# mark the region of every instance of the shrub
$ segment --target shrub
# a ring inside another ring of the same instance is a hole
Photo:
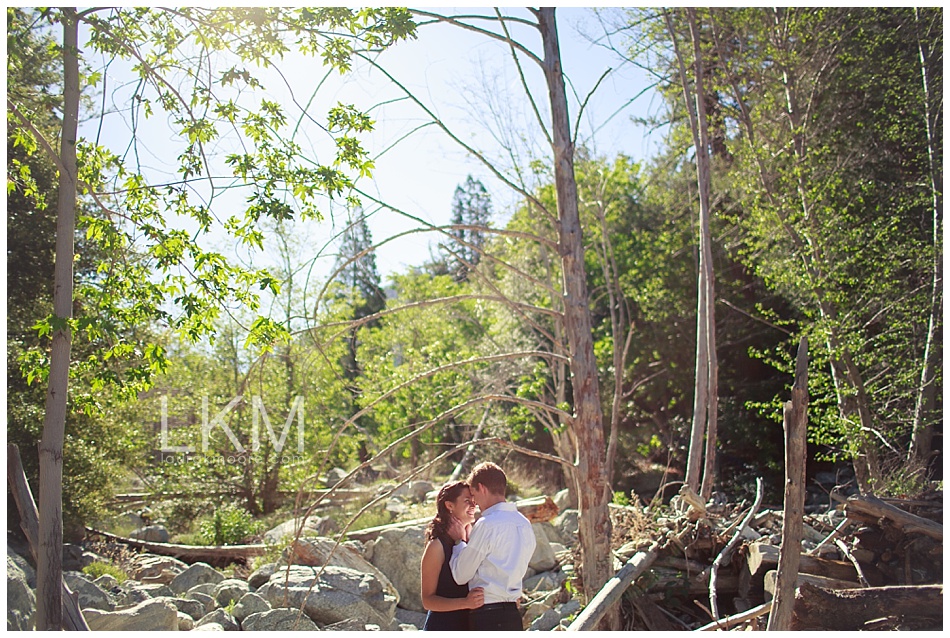
[[[106,574],[113,576],[120,584],[128,579],[128,575],[121,569],[112,564],[99,561],[95,561],[82,569],[82,572],[94,579]]]
[[[226,504],[216,509],[211,519],[202,521],[199,526],[199,533],[202,541],[208,545],[228,545],[239,544],[246,538],[260,531],[260,524],[256,522],[248,511],[232,504]]]

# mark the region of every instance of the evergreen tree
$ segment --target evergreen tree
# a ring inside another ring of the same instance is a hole
[[[450,269],[456,281],[465,281],[468,277],[469,270],[478,265],[485,240],[485,233],[478,227],[487,227],[491,217],[491,198],[482,182],[469,175],[464,183],[457,186],[453,196],[452,211],[452,235],[455,239],[454,245],[449,249],[457,263],[455,267]]]

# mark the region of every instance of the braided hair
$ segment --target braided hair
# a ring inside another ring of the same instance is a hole
[[[461,494],[463,490],[469,487],[467,481],[455,481],[444,485],[439,491],[437,496],[436,503],[437,511],[435,516],[428,524],[425,531],[425,538],[426,542],[446,535],[451,518],[451,514],[445,504],[449,501],[455,501]]]

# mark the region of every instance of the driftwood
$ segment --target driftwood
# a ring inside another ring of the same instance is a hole
[[[187,563],[204,562],[216,566],[226,565],[235,562],[245,562],[252,557],[262,555],[266,552],[268,546],[263,544],[220,546],[197,546],[167,543],[152,542],[128,538],[87,527],[87,533],[101,537],[109,541],[123,544],[153,554],[175,557]]]
[[[709,631],[724,630],[747,621],[761,616],[770,612],[772,605],[772,600],[738,614],[714,621],[695,630],[696,631]]]
[[[745,529],[754,517],[761,503],[763,496],[763,485],[762,480],[759,476],[756,480],[756,495],[752,507],[739,526],[731,540],[715,559],[710,569],[709,582],[709,592],[710,610],[714,620],[720,620],[717,589],[718,571],[721,566],[730,562],[733,552]]]
[[[861,495],[848,498],[846,504],[845,511],[848,518],[870,523],[877,524],[882,519],[886,519],[895,525],[904,533],[919,533],[924,534],[938,541],[942,541],[942,524],[911,514],[872,495]]]
[[[861,588],[860,584],[856,582],[848,580],[843,580],[803,573],[799,573],[793,584],[795,588],[800,587],[803,583],[807,583],[817,587],[836,590],[853,589]],[[764,590],[766,594],[774,596],[776,589],[776,582],[778,578],[778,573],[775,569],[765,573],[764,582]]]
[[[21,527],[26,537],[35,562],[39,533],[38,511],[23,469],[18,447],[14,444],[8,444],[8,482],[20,514]],[[64,581],[62,583],[63,629],[74,631],[89,631],[89,628],[79,608],[78,595],[72,592]]]
[[[652,565],[656,558],[658,551],[657,546],[653,545],[648,550],[635,554],[601,589],[567,629],[567,631],[589,631],[594,630],[599,622],[619,599],[629,585]]]
[[[531,522],[549,522],[558,515],[558,507],[548,495],[534,498],[520,500],[515,502],[519,512],[523,514]],[[381,532],[393,529],[401,529],[424,524],[430,521],[432,517],[427,517],[356,530],[346,531],[346,538],[353,540],[367,541],[377,538]]]
[[[933,619],[934,623],[931,628],[942,628],[943,585],[899,586],[830,591],[804,583],[800,588],[795,603],[793,617],[790,630],[829,630],[842,631],[859,630],[870,621],[884,617],[909,617],[917,619]]]
[[[844,561],[821,558],[803,553],[800,558],[799,572],[842,580],[855,580],[859,577],[853,565]],[[779,548],[765,543],[753,543],[747,546],[746,567],[751,575],[761,574],[767,571],[776,569],[779,561]]]
[[[800,563],[804,508],[808,393],[807,388],[807,338],[803,336],[800,341],[796,362],[796,375],[792,390],[792,399],[785,403],[783,419],[785,439],[785,455],[786,479],[784,497],[784,520],[778,570],[778,579],[767,627],[768,631],[783,631],[788,629],[791,621],[795,589]]]

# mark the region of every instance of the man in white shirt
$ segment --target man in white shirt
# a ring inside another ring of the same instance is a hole
[[[472,471],[468,480],[473,497],[481,512],[481,516],[475,523],[467,537],[461,524],[453,524],[448,531],[457,544],[449,564],[456,583],[468,583],[469,588],[482,587],[484,591],[484,605],[469,612],[470,630],[523,630],[520,613],[517,603],[522,594],[522,581],[536,545],[536,540],[530,522],[519,512],[514,504],[505,501],[507,478],[502,469],[494,463],[486,462],[478,464]]]

